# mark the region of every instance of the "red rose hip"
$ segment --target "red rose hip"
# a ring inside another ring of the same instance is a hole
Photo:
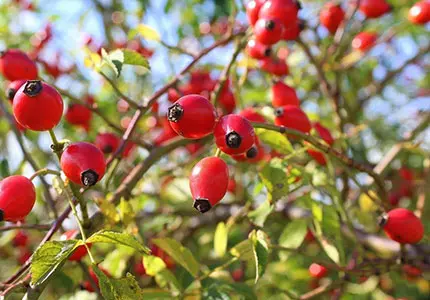
[[[270,56],[270,55],[272,51],[270,47],[270,46],[265,45],[253,39],[248,41],[246,49],[247,54],[251,57],[255,59],[263,59]]]
[[[259,18],[277,18],[283,23],[286,28],[291,24],[297,22],[297,18],[298,12],[301,7],[300,3],[298,1],[290,0],[267,0],[262,6],[259,12]]]
[[[249,22],[251,26],[254,26],[255,24],[258,20],[259,13],[262,6],[266,1],[267,0],[252,0],[248,2],[246,6],[246,12],[248,19]]]
[[[10,81],[21,80],[32,80],[36,79],[38,75],[36,63],[28,57],[28,55],[22,51],[18,49],[11,49],[4,51],[0,52],[0,72],[4,77]]]
[[[174,131],[185,138],[194,139],[199,139],[212,133],[215,125],[216,117],[215,107],[204,97],[199,95],[188,95],[181,98],[168,108],[168,119],[170,124]]]
[[[16,93],[20,88],[20,87],[26,83],[26,80],[15,80],[9,84],[7,89],[6,92],[7,97],[9,101],[13,102],[13,99]]]
[[[232,155],[240,154],[244,153],[250,149],[253,145],[255,141],[255,134],[254,129],[249,121],[245,118],[239,115],[235,114],[231,114],[222,117],[217,124],[214,130],[215,141],[218,148],[225,153]]]
[[[255,25],[254,30],[255,37],[257,41],[265,45],[272,45],[276,43],[281,40],[284,28],[283,24],[279,19],[273,18],[260,18]]]
[[[420,219],[411,211],[407,209],[403,208],[397,208],[390,211],[386,214],[382,216],[380,224],[387,235],[391,239],[401,244],[414,244],[419,242],[423,238],[424,234],[424,228],[422,223]]]
[[[279,126],[283,126],[300,131],[304,133],[309,133],[312,127],[310,122],[305,112],[298,107],[290,105],[286,105],[278,108],[275,111],[275,124]]]
[[[14,97],[13,106],[13,111],[15,118],[24,128],[36,131],[44,131],[52,129],[60,122],[63,111],[63,100],[59,93],[52,86],[40,81],[27,81],[17,92]]]
[[[0,181],[0,221],[9,221],[14,222],[22,220],[30,213],[34,205],[36,198],[35,188],[32,182],[26,177],[18,175],[7,177]]]
[[[378,37],[377,34],[370,32],[361,32],[357,36],[356,35],[352,41],[352,45],[353,49],[360,51],[365,52],[369,50],[374,46],[376,42]]]
[[[418,24],[423,25],[430,21],[430,1],[428,0],[424,0],[417,2],[414,6],[413,5],[409,11],[408,17],[409,21],[415,24]]]
[[[333,145],[334,141],[334,140],[329,130],[318,122],[316,122],[313,126],[313,127],[321,138],[329,145]],[[309,155],[313,157],[320,165],[326,165],[326,159],[322,152],[319,151],[311,148],[310,147],[307,151]]]
[[[391,11],[392,7],[385,1],[387,0],[361,0],[360,3],[359,10],[368,18],[377,18]]]
[[[105,154],[109,154],[115,152],[118,148],[120,144],[121,141],[119,137],[112,133],[101,133],[103,134],[98,134],[95,141],[95,145]]]
[[[287,105],[300,106],[300,102],[297,96],[295,89],[294,89],[281,81],[277,81],[272,87],[272,106],[275,108],[281,107]]]
[[[80,185],[89,186],[95,185],[99,181],[101,180],[105,173],[106,167],[104,156],[100,149],[91,143],[83,142],[78,142],[70,145],[63,152],[60,163],[63,171],[68,179],[73,182]]]
[[[340,5],[335,4],[331,2],[327,2],[324,6],[320,13],[320,21],[323,26],[326,27],[331,34],[334,34],[344,19],[345,14],[343,10]]]
[[[207,212],[223,198],[227,191],[229,179],[228,165],[220,158],[216,157],[207,157],[198,162],[193,168],[189,179],[190,181],[190,187],[192,196],[194,200],[194,208],[203,213]]]
[[[327,268],[321,265],[314,263],[310,265],[309,270],[310,275],[314,278],[320,278],[318,279],[325,277],[328,271]]]

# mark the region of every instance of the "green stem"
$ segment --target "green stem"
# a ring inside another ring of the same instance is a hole
[[[39,176],[43,176],[48,174],[60,176],[62,174],[58,171],[52,170],[45,168],[37,171],[29,178],[31,181],[35,179],[35,178]]]
[[[89,218],[87,206],[86,202],[81,193],[80,193],[78,188],[74,183],[70,182],[70,188],[74,196],[78,199],[82,214],[84,228],[89,228],[90,224],[90,220]]]
[[[109,185],[119,165],[120,161],[117,157],[113,162],[111,167],[110,168],[108,175],[106,176],[107,178],[105,182],[105,188],[104,186],[105,191],[108,191]]]
[[[58,139],[57,139],[55,134],[53,130],[51,129],[47,132],[49,132],[52,142],[52,143],[51,147],[54,153],[56,153],[57,156],[59,160],[61,160],[61,156],[64,146],[64,144],[58,142]]]
[[[221,155],[221,151],[218,147],[217,149],[214,156],[216,157],[220,157]]]
[[[238,260],[238,258],[236,257],[234,257],[225,263],[217,267],[203,275],[197,278],[196,277],[196,281],[201,281],[207,278],[212,274],[215,272],[223,270]]]

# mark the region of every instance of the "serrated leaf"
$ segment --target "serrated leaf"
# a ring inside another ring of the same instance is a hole
[[[162,39],[161,38],[158,32],[153,28],[145,24],[139,24],[138,26],[130,31],[127,38],[131,39],[133,38],[138,34],[142,37],[147,40],[159,41]]]
[[[170,238],[160,238],[158,239],[154,239],[153,242],[170,256],[174,260],[188,271],[195,277],[197,277],[199,272],[199,264],[196,260],[194,256],[189,249],[185,248],[185,247],[175,240]]]
[[[255,130],[257,135],[262,142],[268,145],[273,149],[283,154],[291,154],[294,150],[291,144],[288,139],[285,135],[278,132],[273,131],[261,128],[256,128]]]
[[[329,258],[337,264],[339,263],[340,259],[339,250],[338,252],[337,248],[326,240],[322,238],[321,243],[324,251],[325,251]]]
[[[158,273],[155,277],[155,280],[158,286],[163,287],[161,288],[167,287],[171,290],[176,291],[178,291],[177,292],[182,290],[182,287],[179,282],[175,276],[171,271],[167,269],[164,269]]]
[[[228,229],[224,222],[220,222],[217,226],[214,236],[214,248],[215,252],[218,257],[223,257],[225,254],[227,249],[228,237]]]
[[[254,260],[253,259],[253,246],[251,240],[244,240],[238,244],[233,247],[230,251],[231,255],[232,255],[244,261]]]
[[[248,214],[248,218],[249,218],[251,222],[260,227],[264,227],[263,226],[267,218],[273,210],[274,206],[268,201],[263,202],[258,208]]]
[[[166,268],[166,265],[162,259],[156,256],[149,255],[145,255],[143,258],[143,264],[145,268],[146,273],[151,276],[154,276]]]
[[[282,160],[278,158],[273,158],[270,162],[266,164],[259,174],[268,192],[268,200],[271,205],[278,200],[282,198],[287,196],[289,191],[286,171],[286,167],[282,161]]]
[[[117,279],[109,277],[96,266],[93,266],[94,273],[95,273],[99,281],[100,290],[105,300],[129,300],[144,299],[144,294],[143,296],[142,290],[135,279],[134,276],[127,272],[126,278]]]
[[[120,216],[119,216],[115,205],[109,201],[105,198],[100,198],[97,200],[97,204],[100,210],[105,217],[107,222],[108,223],[112,226],[119,222],[120,220]]]
[[[83,244],[83,242],[79,240],[68,240],[64,241],[49,241],[45,243],[36,250],[32,257],[31,262],[31,283],[32,287],[43,284],[45,280],[49,277],[55,272],[60,269],[67,259],[73,252],[77,247]]]
[[[267,240],[268,238],[263,231],[258,230],[251,233],[250,237],[252,241],[254,258],[255,260],[256,271],[255,284],[259,280],[264,273],[266,269],[268,263],[268,259],[269,253]]]
[[[88,243],[108,243],[127,246],[135,249],[141,253],[145,254],[149,254],[150,250],[146,247],[141,244],[135,237],[130,234],[111,231],[102,230],[93,234],[90,238],[86,239]]]

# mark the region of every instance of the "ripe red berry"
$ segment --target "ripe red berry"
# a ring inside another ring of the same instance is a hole
[[[215,107],[205,98],[199,95],[188,95],[181,98],[168,108],[168,119],[170,124],[174,131],[186,138],[195,139],[199,139],[212,133],[215,125],[216,117]]]
[[[236,189],[236,182],[234,178],[230,178],[228,184],[227,190],[232,193],[235,193]]]
[[[227,191],[229,179],[229,173],[227,164],[221,159],[217,157],[206,157],[197,163],[193,168],[189,179],[191,192],[194,202],[193,207],[202,213],[207,212],[223,198]]]
[[[8,221],[15,222],[24,219],[31,211],[34,205],[36,198],[35,188],[32,182],[26,177],[18,175],[7,177],[0,181],[0,221]]]
[[[289,24],[286,28],[285,26],[284,29],[282,36],[282,39],[288,41],[292,41],[296,40],[299,36],[301,32],[305,27],[305,23],[303,21],[299,20],[297,22]]]
[[[59,93],[52,86],[40,81],[27,81],[17,92],[14,98],[13,105],[13,112],[16,119],[22,126],[28,129],[36,131],[43,131],[52,129],[60,122],[63,111],[63,101]]]
[[[230,114],[235,110],[236,106],[236,99],[228,84],[226,83],[220,92],[218,100],[221,107],[225,113],[226,114]]]
[[[89,186],[95,185],[99,181],[101,180],[105,173],[106,165],[103,153],[95,145],[85,142],[77,142],[69,145],[62,154],[60,163],[63,171],[68,179],[73,182],[80,185]]]
[[[418,277],[422,275],[422,270],[419,268],[412,265],[403,265],[402,269],[407,275],[414,278],[414,277]]]
[[[29,58],[27,54],[22,51],[18,49],[11,49],[4,51],[0,52],[0,72],[4,77],[10,81],[21,80],[33,80],[37,79],[38,75],[36,63]]]
[[[361,0],[360,3],[359,10],[368,18],[377,18],[391,11],[392,7],[385,1],[387,0]]]
[[[179,91],[173,88],[170,88],[168,91],[168,100],[173,103],[180,99],[181,95]]]
[[[322,278],[326,276],[328,272],[327,268],[321,265],[314,263],[310,265],[309,270],[310,275],[314,278],[318,278],[318,279]]]
[[[244,271],[240,268],[238,269],[237,269],[233,271],[232,271],[231,275],[234,281],[238,282],[242,280],[244,277]]]
[[[272,87],[272,106],[275,108],[281,107],[287,105],[300,106],[300,102],[297,96],[295,89],[289,86],[281,81],[277,81]]]
[[[89,128],[92,116],[92,111],[90,110],[85,106],[81,104],[70,104],[65,114],[65,118],[67,122],[73,125],[80,126],[81,126],[87,130],[89,130]]]
[[[386,214],[382,216],[380,223],[388,237],[397,242],[401,244],[414,244],[419,242],[423,238],[424,232],[424,228],[422,223],[420,219],[411,211],[407,209],[403,208],[397,208],[390,211]]]
[[[263,59],[270,56],[271,52],[272,52],[271,47],[263,44],[255,40],[256,39],[252,39],[248,41],[246,49],[248,55],[253,58],[256,59]]]
[[[250,149],[253,145],[255,141],[255,134],[254,129],[249,121],[245,118],[239,115],[235,114],[230,114],[222,117],[219,121],[215,127],[214,132],[215,141],[218,148],[225,153],[232,155],[240,154],[244,153]]]
[[[418,2],[413,6],[411,8],[409,11],[408,18],[410,22],[417,24],[425,24],[430,21],[430,1],[428,0],[423,0]]]
[[[154,145],[159,146],[165,142],[166,142],[178,136],[178,135],[173,129],[170,125],[169,123],[166,119],[162,119],[162,128],[163,128],[161,132],[154,140]]]
[[[345,14],[343,10],[339,4],[336,4],[332,2],[327,2],[324,6],[320,13],[320,21],[323,26],[326,27],[331,34],[334,34],[344,19]]]
[[[248,2],[246,6],[246,11],[249,22],[251,26],[254,26],[255,24],[258,20],[259,13],[262,6],[266,1],[267,0],[252,0]]]
[[[275,124],[279,126],[283,126],[300,131],[304,133],[309,133],[312,127],[310,122],[305,112],[298,107],[290,105],[286,105],[278,108],[275,111]]]
[[[334,141],[334,139],[331,134],[329,130],[318,122],[317,122],[313,124],[313,127],[321,138],[329,145],[333,145]],[[326,165],[326,159],[322,152],[311,148],[307,149],[307,151],[311,157],[312,156],[319,164],[323,165]]]
[[[75,249],[73,253],[69,256],[68,260],[71,261],[80,261],[86,254],[87,256],[87,249],[84,244]],[[63,241],[68,240],[75,239],[79,233],[79,231],[75,229],[76,230],[69,230],[64,233],[59,239]],[[93,245],[91,243],[86,243],[89,248]]]
[[[357,35],[357,37],[356,35],[352,41],[352,45],[353,49],[365,52],[369,50],[374,46],[376,42],[378,37],[376,33],[368,32],[362,32]]]
[[[407,167],[404,166],[399,169],[399,176],[404,180],[410,182],[410,181],[414,181],[414,175],[412,171],[412,170]]]
[[[151,245],[151,247],[150,247],[152,255],[156,256],[162,259],[166,265],[167,269],[171,269],[175,268],[175,262],[172,257],[171,257],[165,252],[162,249],[155,245]]]
[[[288,27],[291,24],[297,22],[297,18],[298,12],[301,7],[300,3],[296,1],[292,0],[269,0],[264,3],[259,12],[259,18],[276,18],[280,20],[284,25],[284,27]]]
[[[20,265],[24,265],[26,262],[26,261],[30,259],[32,255],[32,253],[29,249],[21,248],[19,252],[19,257],[18,255],[17,261]]]
[[[273,18],[260,18],[255,25],[254,30],[255,37],[257,41],[265,45],[272,45],[276,43],[281,40],[284,28],[283,23],[279,19]]]
[[[20,88],[20,87],[26,83],[26,80],[15,80],[9,84],[7,89],[6,92],[7,97],[9,101],[13,102],[13,99],[16,93]]]
[[[121,141],[119,137],[112,133],[100,133],[102,134],[98,134],[95,141],[95,145],[105,154],[109,154],[115,152],[118,148],[120,144]]]
[[[252,107],[248,107],[241,111],[239,114],[240,115],[248,120],[248,121],[253,122],[265,123],[266,121],[264,117],[260,114],[253,108]]]
[[[12,241],[14,247],[26,247],[28,243],[29,238],[27,234],[22,230],[19,230],[14,237]]]
[[[275,59],[270,57],[260,60],[260,66],[263,71],[267,72],[279,77],[288,75],[289,74],[289,70],[288,66],[284,60]]]
[[[399,204],[400,200],[402,197],[400,193],[398,192],[391,192],[390,194],[389,192],[388,199],[389,201],[391,206],[397,206]]]
[[[142,276],[146,275],[146,270],[145,268],[142,260],[139,260],[136,264],[135,262],[134,269],[134,273],[137,275]]]

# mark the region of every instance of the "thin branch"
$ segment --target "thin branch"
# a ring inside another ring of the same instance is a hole
[[[50,229],[51,227],[51,225],[33,224],[21,224],[19,225],[8,225],[1,227],[0,228],[0,232],[2,232],[12,230],[30,230],[45,231]]]
[[[122,93],[113,80],[111,79],[105,74],[101,71],[98,73],[107,81],[117,94],[117,95],[125,101],[132,107],[136,109],[140,109],[142,107],[138,103],[129,97]]]

